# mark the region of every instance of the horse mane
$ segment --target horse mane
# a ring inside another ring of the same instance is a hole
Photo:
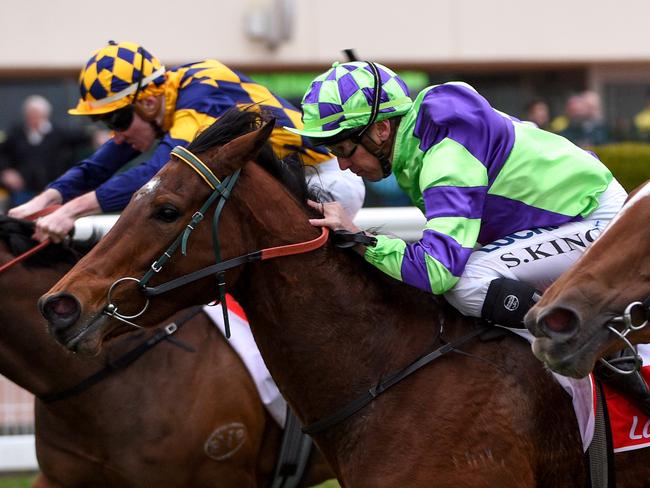
[[[187,149],[198,155],[214,147],[222,146],[236,138],[259,128],[266,122],[272,120],[272,116],[266,113],[255,111],[252,105],[241,110],[236,107],[229,109],[215,122],[201,133],[188,145]],[[308,198],[314,198],[305,181],[305,167],[298,156],[290,156],[283,159],[279,159],[268,142],[262,149],[258,155],[256,162],[276,179],[282,183],[300,202],[305,203]]]
[[[0,238],[6,243],[9,250],[15,257],[22,254],[38,244],[31,237],[34,231],[35,223],[31,222],[6,216],[7,215],[0,215]],[[42,267],[48,267],[56,263],[64,262],[69,264],[73,264],[77,262],[80,256],[76,251],[60,244],[54,244],[46,247],[28,258],[24,263],[29,266]]]

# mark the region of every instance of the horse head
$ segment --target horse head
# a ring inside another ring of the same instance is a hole
[[[265,192],[266,181],[273,177],[259,165],[246,164],[256,159],[283,166],[266,144],[273,128],[271,121],[260,127],[260,116],[252,112],[233,112],[223,116],[187,147],[173,151],[169,163],[135,194],[115,225],[96,247],[39,300],[39,308],[49,323],[50,332],[65,348],[89,354],[97,353],[106,339],[139,327],[152,327],[184,306],[210,302],[218,297],[218,284],[213,273],[185,286],[175,293],[173,304],[162,295],[145,293],[145,284],[155,290],[155,283],[163,283],[219,261],[257,249],[263,245],[254,234],[246,230],[257,221],[255,213],[264,212],[264,206],[273,205],[273,196]],[[236,285],[240,271],[236,267],[225,272],[225,282],[232,286]],[[214,214],[213,233],[217,235],[213,241],[209,222]],[[255,203],[259,196],[267,198],[263,206]],[[197,158],[199,167],[189,164],[191,158]],[[294,182],[305,182],[302,176]],[[200,226],[204,216],[207,222]]]
[[[568,376],[583,377],[590,373],[599,358],[625,347],[628,341],[636,343],[650,340],[650,329],[644,328],[647,320],[647,306],[641,303],[650,295],[650,257],[643,243],[650,241],[650,230],[642,223],[650,220],[650,185],[646,183],[631,195],[627,203],[605,231],[576,263],[546,290],[542,298],[530,311],[525,318],[526,326],[536,337],[533,347],[534,354],[555,371]]]

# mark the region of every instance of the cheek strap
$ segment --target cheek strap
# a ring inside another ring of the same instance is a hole
[[[389,154],[384,149],[388,141],[378,145],[366,134],[361,136],[360,143],[368,152],[379,160],[381,166],[383,177],[384,178],[388,177],[391,173],[392,167]]]

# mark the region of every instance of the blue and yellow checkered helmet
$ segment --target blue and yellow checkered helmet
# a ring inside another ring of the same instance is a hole
[[[165,81],[165,69],[158,59],[138,44],[130,42],[118,42],[110,41],[107,46],[100,49],[93,54],[80,73],[79,82],[80,93],[81,97],[76,107],[67,112],[73,115],[98,115],[112,112],[133,103],[133,96],[140,85],[140,92],[154,95],[162,93],[162,86]]]

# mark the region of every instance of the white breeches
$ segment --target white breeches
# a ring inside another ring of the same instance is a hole
[[[599,207],[583,221],[517,232],[479,248],[473,252],[459,281],[445,296],[448,301],[463,314],[479,318],[490,281],[502,277],[526,282],[543,291],[576,261],[599,235],[624,204],[627,194],[617,181],[613,180],[606,191],[601,195]]]

